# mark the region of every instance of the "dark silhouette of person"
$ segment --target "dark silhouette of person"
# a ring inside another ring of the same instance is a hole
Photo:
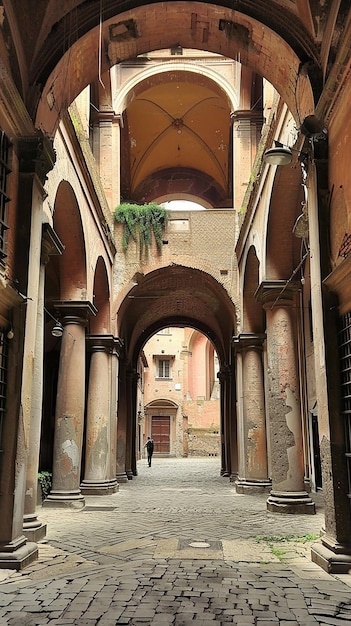
[[[144,447],[146,447],[147,451],[147,456],[148,466],[151,467],[151,464],[154,447],[154,443],[152,439],[149,437],[148,437]]]

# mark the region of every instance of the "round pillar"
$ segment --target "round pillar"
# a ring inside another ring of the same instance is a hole
[[[268,410],[270,426],[272,491],[267,501],[267,509],[274,512],[315,514],[315,504],[304,489],[304,463],[301,408],[296,347],[297,343],[296,322],[293,314],[294,294],[293,284],[288,290],[284,281],[283,285],[284,289],[282,294],[282,284],[279,282],[265,287],[263,291],[264,305],[266,312],[266,321],[268,368]]]
[[[116,477],[110,475],[111,440],[110,421],[110,354],[113,344],[113,337],[108,336],[89,337],[91,355],[87,407],[87,416],[84,479],[81,484],[82,494],[99,495],[109,494],[117,491],[117,484]]]
[[[226,366],[221,368],[219,373],[217,374],[220,384],[220,396],[221,418],[221,446],[222,450],[221,455],[222,455],[221,464],[222,462],[221,475],[226,477],[230,477],[232,472],[231,443],[231,425],[230,420],[231,416],[230,405],[231,366]]]
[[[84,498],[81,493],[80,486],[81,460],[85,402],[85,334],[86,318],[76,315],[67,315],[61,320],[64,327],[61,346],[57,394],[55,425],[52,489],[48,497],[44,502],[44,506],[70,506],[74,508],[80,508],[84,506]]]
[[[117,429],[116,465],[116,476],[118,483],[124,483],[128,482],[128,477],[126,471],[126,452],[127,430],[127,395],[126,372],[126,367],[124,361],[120,362],[119,387],[118,408]]]
[[[237,493],[253,493],[265,491],[271,488],[271,481],[268,476],[266,425],[264,387],[262,356],[262,342],[266,336],[262,335],[239,335],[235,342],[236,351],[241,353],[242,367],[242,411],[239,428],[240,434],[239,438],[242,442],[240,471],[236,484]]]

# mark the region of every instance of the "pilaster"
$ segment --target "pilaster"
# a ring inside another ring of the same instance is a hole
[[[327,141],[319,148],[320,142],[314,144],[316,158],[309,165],[307,181],[310,253],[311,261],[311,294],[316,380],[316,391],[318,406],[318,423],[322,461],[322,473],[325,514],[325,523],[320,543],[314,544],[311,550],[311,559],[329,573],[349,573],[351,569],[351,523],[350,500],[348,493],[349,474],[346,461],[345,432],[345,417],[342,413],[342,407],[337,328],[339,317],[350,310],[351,297],[350,284],[350,256],[330,272],[329,224],[328,201],[328,174]],[[319,150],[323,153],[318,155]]]
[[[102,110],[96,116],[98,121],[99,135],[99,151],[100,175],[106,198],[112,213],[120,201],[120,130],[121,116],[115,114],[114,110]]]
[[[23,531],[26,537],[33,541],[38,541],[44,538],[46,534],[46,525],[38,519],[37,514],[38,466],[39,462],[42,413],[43,379],[44,310],[45,272],[45,266],[49,261],[51,255],[61,254],[63,250],[62,244],[50,225],[46,223],[42,228],[40,268],[37,302],[37,317],[35,327],[36,331],[35,342],[30,419],[26,480],[26,489]]]
[[[249,183],[253,163],[256,153],[258,143],[263,122],[262,112],[248,109],[249,110],[237,110],[231,114],[231,118],[233,129],[233,206],[238,212],[241,208],[246,189]]]
[[[37,302],[39,279],[42,206],[45,191],[43,186],[48,172],[54,165],[55,157],[51,141],[39,132],[13,139],[14,153],[14,162],[18,164],[18,190],[15,210],[17,223],[21,225],[16,230],[13,276],[18,280],[17,289],[27,297],[18,298],[17,305],[12,312],[14,335],[9,352],[6,407],[2,428],[2,436],[6,444],[1,453],[2,468],[7,468],[6,479],[0,482],[2,511],[0,523],[0,567],[20,570],[38,557],[37,545],[33,542],[28,542],[23,532],[23,521],[26,486],[27,448],[30,434],[33,362],[36,342],[35,326],[37,313]],[[17,107],[18,99],[13,101],[11,107]]]

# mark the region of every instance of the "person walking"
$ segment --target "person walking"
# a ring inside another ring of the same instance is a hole
[[[151,464],[154,447],[154,443],[150,436],[148,437],[144,447],[146,447],[147,452],[147,456],[148,466],[151,467]]]

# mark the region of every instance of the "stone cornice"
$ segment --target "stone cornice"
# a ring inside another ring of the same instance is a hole
[[[232,338],[232,344],[235,352],[240,352],[245,351],[249,349],[255,349],[262,350],[263,344],[266,338],[265,333],[258,333],[260,334],[252,333],[240,333],[240,334]]]
[[[87,345],[90,352],[99,350],[112,353],[114,349],[118,348],[118,342],[120,345],[120,340],[112,335],[108,334],[94,335],[90,334],[86,338]]]
[[[96,307],[89,301],[81,301],[68,300],[64,301],[55,301],[54,306],[55,310],[59,312],[63,318],[67,316],[72,318],[72,316],[86,320],[90,317],[96,315],[97,311]]]
[[[19,163],[19,170],[20,174],[37,176],[37,177],[43,187],[48,173],[54,166],[56,159],[55,150],[54,152],[52,141],[41,133],[37,131],[36,135],[21,136],[16,138],[13,142],[17,155]]]
[[[298,282],[279,280],[273,281],[262,281],[255,293],[255,297],[264,305],[271,305],[272,309],[277,304],[281,305],[284,303],[291,303],[293,300],[296,293],[301,287],[301,283]]]
[[[264,119],[262,111],[251,110],[247,110],[243,109],[244,110],[236,110],[230,113],[230,118],[233,123],[243,121],[253,122],[257,123],[259,122],[263,124],[264,123]]]

